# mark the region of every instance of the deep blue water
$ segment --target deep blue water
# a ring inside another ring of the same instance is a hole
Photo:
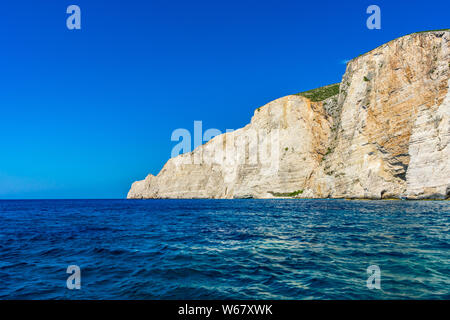
[[[335,200],[152,200],[144,201],[110,200],[42,200],[36,201],[0,201],[0,299],[450,299],[450,202],[355,201]],[[78,265],[81,269],[81,290],[66,289],[67,265]],[[366,285],[367,269],[371,265],[378,265],[381,270],[381,290],[369,290]]]

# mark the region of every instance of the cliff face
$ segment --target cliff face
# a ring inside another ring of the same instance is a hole
[[[339,197],[373,198],[405,196],[411,198],[442,198],[447,196],[450,185],[449,112],[449,65],[450,61],[449,40],[450,32],[437,32],[410,35],[390,42],[350,62],[342,81],[339,102],[341,111],[338,131],[333,151],[325,163],[334,177],[331,181],[330,196]]]
[[[190,153],[184,154],[169,160],[157,177],[150,175],[143,181],[134,183],[128,195],[129,198],[248,198],[272,197],[276,194],[300,190],[309,183],[315,170],[319,170],[322,156],[326,153],[327,146],[322,141],[328,141],[331,133],[330,123],[321,103],[314,103],[300,96],[288,96],[272,102],[256,110],[250,124],[243,128],[217,137]]]
[[[127,198],[271,198],[276,197],[339,198],[448,198],[450,194],[450,68],[449,31],[414,34],[399,38],[349,62],[341,84],[339,94],[320,101],[309,96],[292,95],[274,101],[256,110],[250,124],[239,130],[216,137],[192,152],[170,159],[159,174],[134,183]]]

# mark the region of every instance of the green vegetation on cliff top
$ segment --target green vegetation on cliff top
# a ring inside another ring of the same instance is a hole
[[[433,30],[421,31],[413,33],[411,34],[416,34],[430,32],[435,32],[446,31],[450,31],[450,28],[445,28],[447,29],[439,29]]]
[[[340,93],[339,92],[340,84],[338,83],[322,87],[307,91],[295,94],[297,95],[305,97],[309,99],[314,102],[319,102],[336,95]]]

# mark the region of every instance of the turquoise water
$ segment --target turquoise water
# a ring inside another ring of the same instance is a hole
[[[38,200],[32,201],[0,201],[0,299],[450,299],[450,202],[355,201],[333,200],[150,200],[146,201],[108,200]],[[67,265],[78,265],[81,269],[81,290],[66,289]],[[369,265],[378,265],[381,270],[381,290],[369,290],[366,285]]]

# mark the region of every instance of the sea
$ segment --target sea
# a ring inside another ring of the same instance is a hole
[[[258,299],[267,300],[340,299],[450,299],[450,201],[358,201],[336,200],[6,200],[0,202],[0,299],[190,299]]]

